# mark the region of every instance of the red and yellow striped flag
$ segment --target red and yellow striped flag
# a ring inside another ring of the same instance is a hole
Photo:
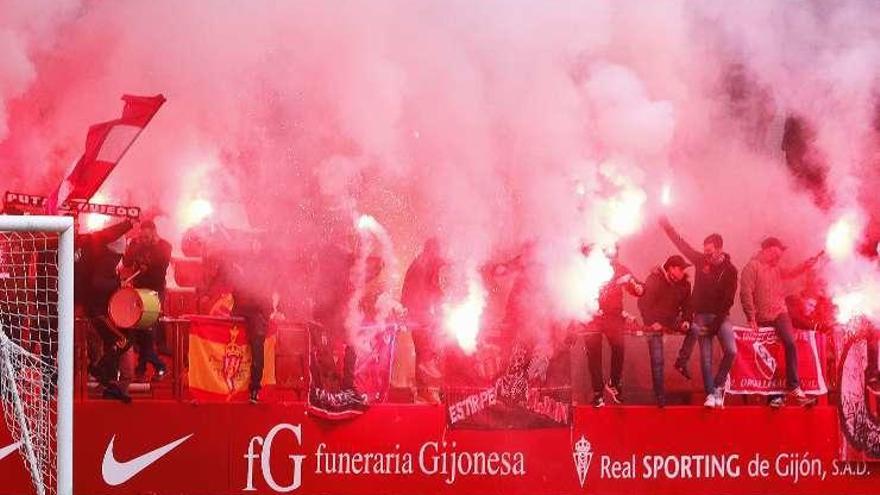
[[[193,398],[205,401],[228,401],[243,400],[247,398],[251,364],[251,352],[244,323],[237,319],[206,316],[190,316],[189,351],[189,389]],[[275,354],[277,331],[270,323],[264,347],[265,359],[262,386],[275,384]]]

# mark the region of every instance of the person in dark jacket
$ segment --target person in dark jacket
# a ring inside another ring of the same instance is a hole
[[[661,217],[660,222],[665,232],[676,247],[695,267],[695,277],[692,298],[692,306],[695,314],[694,323],[683,341],[674,367],[687,378],[691,378],[687,366],[696,341],[700,343],[701,366],[704,388],[707,397],[704,404],[707,408],[723,407],[724,401],[723,389],[736,356],[736,343],[732,325],[729,319],[730,310],[733,305],[737,289],[738,272],[735,266],[731,263],[729,255],[723,251],[723,238],[717,233],[710,234],[703,242],[703,252],[698,251],[682,238],[672,226],[666,217]],[[717,371],[713,378],[712,369],[712,336],[718,336],[723,355]]]
[[[210,240],[204,251],[205,264],[211,267],[205,285],[211,293],[232,295],[229,315],[244,320],[244,329],[251,355],[249,383],[249,402],[254,404],[260,401],[259,394],[262,387],[265,363],[265,343],[273,316],[283,316],[279,291],[285,273],[279,270],[279,254],[267,246],[264,238],[255,233],[246,233],[242,231],[226,231],[220,235]],[[275,304],[275,295],[279,296],[278,305]]]
[[[269,323],[273,310],[273,294],[276,284],[274,278],[273,261],[260,242],[254,238],[248,252],[242,253],[228,261],[229,281],[232,290],[233,306],[231,314],[244,319],[247,336],[252,358],[250,371],[249,390],[249,402],[258,403],[262,383],[265,359],[265,344]]]
[[[122,273],[131,273],[125,277],[134,277],[130,280],[133,287],[152,290],[158,293],[160,301],[164,300],[164,295],[166,284],[166,273],[171,261],[172,247],[167,241],[159,237],[155,224],[151,219],[141,223],[137,237],[129,244],[122,261],[126,271]],[[138,355],[137,373],[140,377],[145,374],[148,363],[153,365],[156,378],[160,378],[164,376],[166,368],[156,351],[156,339],[161,329],[158,323],[149,329],[138,329],[134,332]],[[164,345],[164,339],[160,338],[160,345]]]
[[[120,359],[132,347],[124,334],[108,319],[108,301],[120,286],[116,268],[122,258],[123,244],[117,248],[113,244],[122,244],[122,237],[134,226],[128,219],[98,231],[79,235],[75,238],[75,259],[74,272],[75,286],[74,297],[75,303],[86,316],[102,341],[103,352],[99,360],[91,368],[92,373],[104,389],[103,396],[130,403],[131,399],[127,392],[129,376],[124,372],[121,380],[117,379],[120,369]]]
[[[441,245],[435,237],[426,240],[421,251],[412,262],[406,272],[403,283],[401,295],[401,304],[406,308],[407,324],[411,330],[417,361],[417,380],[422,384],[440,379],[442,374],[439,365],[439,358],[436,341],[440,330],[441,307],[443,300],[443,289],[441,283],[441,273],[446,263],[441,254]]]
[[[644,287],[632,274],[629,268],[619,262],[617,247],[609,258],[614,272],[611,279],[601,290],[598,301],[600,310],[592,322],[590,330],[585,337],[593,395],[592,403],[594,407],[602,407],[604,403],[604,392],[606,392],[614,403],[621,403],[621,381],[624,358],[624,332],[626,324],[626,318],[624,314],[624,294],[628,293],[636,298],[644,293]],[[605,384],[603,375],[602,334],[608,340],[611,350],[611,365],[609,382]],[[584,249],[585,256],[589,251],[588,247]]]
[[[310,326],[311,359],[310,364],[311,377],[309,397],[309,409],[317,415],[329,419],[340,419],[363,413],[368,407],[368,396],[356,389],[355,376],[357,356],[347,331],[346,323],[354,290],[351,272],[356,261],[356,253],[343,243],[331,243],[322,247],[318,253],[317,266],[318,279],[314,294],[313,322]]]
[[[674,255],[669,257],[663,265],[654,269],[646,280],[644,293],[637,303],[648,333],[648,343],[651,365],[653,387],[658,407],[665,407],[666,401],[664,385],[663,331],[688,331],[692,320],[691,297],[691,286],[685,271],[690,265],[682,256]]]

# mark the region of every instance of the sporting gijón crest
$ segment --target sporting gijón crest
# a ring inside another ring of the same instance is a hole
[[[589,468],[593,455],[591,444],[582,434],[580,438],[575,444],[573,448],[573,458],[575,467],[581,487],[584,487]]]

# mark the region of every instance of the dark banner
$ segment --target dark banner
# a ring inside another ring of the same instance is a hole
[[[61,205],[58,209],[58,214],[77,213],[93,213],[125,218],[136,219],[140,218],[141,208],[132,206],[99,204],[79,200],[70,200]],[[8,191],[4,194],[4,211],[16,210],[23,213],[38,214],[44,214],[47,206],[48,197]]]
[[[447,386],[444,390],[444,401],[449,426],[456,428],[485,429],[519,429],[565,427],[571,425],[571,391],[568,353],[561,352],[552,357],[530,350],[523,346],[514,346],[505,368],[485,386]]]
[[[872,325],[867,325],[839,336],[837,342],[841,355],[837,377],[840,389],[839,410],[841,445],[840,457],[849,460],[861,460],[880,461],[880,390],[866,383],[866,370],[871,369],[868,359],[879,359],[876,355],[872,356],[868,349],[870,341],[876,344],[878,336]]]

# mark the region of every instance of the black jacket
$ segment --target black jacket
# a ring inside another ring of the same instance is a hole
[[[132,227],[132,223],[126,220],[98,231],[77,236],[76,241],[76,259],[74,268],[75,286],[74,298],[76,303],[82,306],[90,316],[97,316],[106,315],[109,300],[113,294],[119,287],[119,281],[116,272],[116,267],[123,255],[112,251],[108,246],[128,232]]]
[[[155,244],[147,244],[135,238],[129,245],[123,258],[123,264],[127,267],[139,268],[143,271],[131,281],[135,287],[149,289],[163,295],[166,285],[166,273],[171,261],[172,249],[171,245],[163,239],[159,239]]]
[[[718,264],[712,263],[705,254],[695,249],[685,241],[671,225],[664,223],[663,227],[669,238],[689,261],[694,264],[695,276],[692,300],[693,309],[695,313],[708,313],[717,315],[723,318],[729,315],[737,290],[738,273],[736,267],[730,262],[730,257],[727,253],[723,253],[723,261]]]
[[[681,321],[691,321],[693,313],[690,302],[691,286],[686,277],[677,282],[673,282],[667,275],[662,267],[656,267],[646,279],[644,293],[638,301],[638,307],[641,313],[644,324],[648,326],[658,322],[665,327],[674,328]]]

